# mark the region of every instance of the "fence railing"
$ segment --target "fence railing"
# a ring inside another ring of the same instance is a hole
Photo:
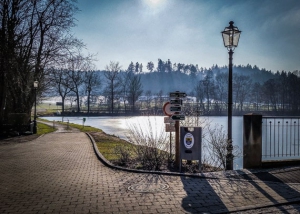
[[[300,117],[262,117],[262,115],[250,113],[243,116],[243,168],[251,168],[268,167],[283,166],[295,164],[300,164]]]
[[[288,117],[262,117],[262,160],[279,160],[300,159],[300,117]]]

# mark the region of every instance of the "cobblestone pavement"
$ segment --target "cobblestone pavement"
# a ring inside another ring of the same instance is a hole
[[[258,179],[245,179],[245,176],[256,176],[248,173],[238,180],[235,176],[220,176],[217,180],[218,174],[200,178],[194,178],[186,176],[173,176],[142,173],[134,173],[111,169],[105,166],[98,160],[88,137],[83,133],[71,133],[58,132],[48,134],[26,143],[0,145],[0,213],[140,213],[226,213],[230,212],[247,213],[300,213],[300,184],[269,181],[262,181]]]

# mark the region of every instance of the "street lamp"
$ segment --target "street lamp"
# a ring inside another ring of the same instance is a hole
[[[221,32],[222,34],[224,45],[227,49],[229,54],[229,65],[228,86],[228,134],[227,145],[226,166],[226,170],[233,170],[233,156],[232,152],[233,148],[232,143],[232,57],[234,52],[233,51],[238,45],[239,40],[241,32],[238,28],[233,25],[234,23],[233,21],[229,21],[229,26],[224,29],[225,30]]]
[[[37,116],[36,109],[37,109],[36,107],[37,101],[36,97],[37,99],[37,91],[38,85],[38,81],[34,81],[33,85],[35,92],[35,105],[34,118],[34,122],[33,133],[36,134],[37,132],[37,124],[36,120]]]
[[[88,100],[87,99],[88,103],[87,101],[88,106],[88,113],[87,111],[88,115],[90,111],[90,96],[91,88],[90,84],[87,88],[88,94],[88,98],[87,96]]]

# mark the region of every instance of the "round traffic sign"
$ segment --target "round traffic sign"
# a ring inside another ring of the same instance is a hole
[[[166,102],[163,107],[163,111],[166,116],[171,116],[175,113],[171,111],[170,110],[171,105],[170,102]]]

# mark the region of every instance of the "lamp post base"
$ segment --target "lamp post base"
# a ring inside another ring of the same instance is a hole
[[[227,148],[226,163],[226,170],[233,170],[233,163],[234,155],[232,154],[233,148],[232,141],[233,140],[229,139],[227,141],[227,146],[226,150]]]

